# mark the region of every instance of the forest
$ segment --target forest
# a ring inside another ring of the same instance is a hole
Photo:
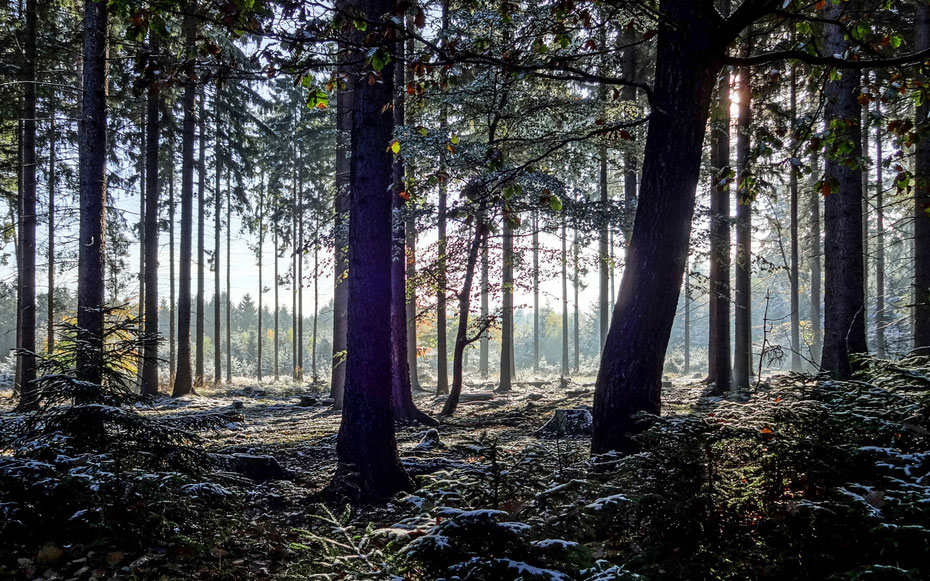
[[[7,0],[0,10],[0,579],[514,581],[930,579],[930,0]]]

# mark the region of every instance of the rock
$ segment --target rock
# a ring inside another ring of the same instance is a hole
[[[244,404],[245,403],[240,400],[233,400],[232,405],[233,409],[238,409],[236,410],[242,409],[244,408]]]
[[[275,458],[269,455],[258,455],[243,453],[235,453],[224,457],[227,470],[241,474],[252,480],[262,482],[270,480],[280,480],[289,478],[287,472],[283,469]]]
[[[297,405],[301,407],[314,407],[320,405],[319,401],[316,397],[310,396],[301,396]]]
[[[664,387],[672,387],[672,382],[668,380],[663,380],[661,386]]]
[[[41,565],[56,565],[63,558],[65,553],[63,549],[53,544],[45,544],[38,552],[36,558],[36,562]]]
[[[494,393],[464,393],[460,395],[460,402],[464,403],[468,402],[483,401],[488,401],[494,399]]]
[[[588,436],[592,433],[593,422],[593,418],[590,412],[586,409],[557,409],[554,413],[553,417],[535,433],[536,437],[541,438],[571,437]]]
[[[543,394],[537,393],[533,392],[535,393],[530,393],[525,396],[525,400],[526,399],[530,401],[538,401],[544,398]]]
[[[436,448],[444,447],[440,440],[440,436],[438,430],[434,428],[430,428],[423,433],[420,441],[414,449],[421,451],[425,451],[432,450]]]

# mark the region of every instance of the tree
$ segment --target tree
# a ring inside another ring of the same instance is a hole
[[[391,305],[392,203],[391,199],[392,157],[389,148],[393,130],[391,82],[377,82],[378,77],[392,79],[394,63],[381,59],[377,62],[384,65],[380,71],[361,69],[362,80],[356,84],[351,136],[349,246],[349,288],[346,374],[343,413],[336,446],[338,464],[333,483],[335,488],[350,492],[359,500],[383,499],[399,491],[412,489],[412,481],[400,464],[394,433],[391,383],[384,380],[391,376]],[[385,27],[381,15],[394,13],[394,3],[390,0],[359,0],[355,6],[360,16],[368,22],[368,40],[378,42]],[[360,62],[366,46],[352,50]],[[385,47],[374,45],[366,49],[386,51]],[[361,40],[356,32],[352,37]]]
[[[335,241],[334,262],[333,337],[333,349],[331,367],[331,394],[335,409],[342,409],[346,370],[345,361],[346,357],[348,294],[350,286],[346,283],[348,267],[348,238],[344,231],[347,222],[350,205],[350,173],[349,150],[355,103],[354,81],[349,73],[349,67],[344,64],[339,68],[336,101],[336,130],[335,193],[333,203]]]
[[[739,95],[737,141],[736,147],[737,159],[737,177],[736,252],[734,318],[733,388],[738,391],[748,391],[752,366],[751,285],[752,237],[751,220],[753,199],[755,195],[754,178],[750,167],[751,145],[750,135],[751,127],[751,102],[752,94],[750,67],[743,67],[739,70],[737,90]]]
[[[178,397],[194,393],[191,365],[191,282],[193,186],[196,81],[190,77],[185,80],[181,104],[183,112],[182,145],[181,220],[179,270],[179,288],[177,325],[178,329],[178,361],[172,396]],[[186,46],[195,47],[197,27],[194,4],[189,3],[183,21]]]
[[[159,121],[160,96],[156,83],[149,83],[146,95],[146,165],[144,238],[145,242],[144,273],[145,287],[144,332],[148,339],[144,346],[141,379],[141,393],[154,396],[158,391],[158,361],[157,352],[158,344],[156,338],[158,334],[158,219],[159,183],[158,176],[159,142],[161,127]],[[154,65],[158,62],[159,40],[155,31],[149,31],[148,66]]]
[[[214,247],[213,265],[214,269],[214,372],[213,376],[214,384],[220,384],[222,380],[221,299],[221,276],[220,259],[222,226],[221,213],[222,208],[221,179],[223,168],[221,149],[221,121],[222,89],[217,85],[214,107],[215,144],[214,149],[215,164],[214,171]]]
[[[198,174],[197,197],[198,206],[197,253],[197,284],[195,333],[196,351],[194,385],[199,388],[203,386],[204,378],[204,316],[205,294],[205,218],[206,210],[205,189],[207,176],[206,161],[206,92],[205,87],[201,85],[200,90],[198,124],[198,151],[199,159],[197,164]]]
[[[36,177],[36,136],[36,90],[37,80],[36,73],[38,53],[36,44],[38,35],[37,16],[37,0],[26,0],[24,40],[24,91],[22,115],[22,182],[20,214],[21,218],[20,246],[21,250],[20,287],[21,339],[20,343],[21,389],[20,408],[26,410],[35,409],[38,405],[35,381],[36,377],[36,344],[35,340],[36,320],[36,230],[37,226],[36,201],[37,182]]]
[[[107,60],[108,4],[94,0],[85,0],[84,8],[83,79],[79,151],[80,179],[80,215],[77,322],[79,339],[83,348],[77,351],[76,370],[77,378],[97,386],[101,385],[103,368],[103,347],[105,292],[104,282],[106,181]]]
[[[920,76],[923,86],[923,95],[915,112],[916,125],[922,136],[915,147],[914,170],[916,180],[914,218],[914,283],[913,342],[915,348],[930,346],[930,140],[928,127],[930,116],[930,101],[927,97],[926,90],[928,75],[924,66]],[[916,34],[915,51],[925,51],[930,49],[930,6],[925,2],[918,0],[916,4],[915,27]]]
[[[714,384],[713,393],[719,395],[729,392],[731,379],[730,320],[730,266],[731,244],[729,175],[730,171],[730,76],[728,70],[720,73],[714,107],[711,113],[711,145],[710,233],[709,312],[708,351],[708,381]],[[724,14],[728,12],[729,1],[726,1]]]
[[[862,138],[858,97],[860,76],[854,71],[837,70],[826,84],[824,115],[829,124],[822,191],[826,193],[824,204],[825,247],[824,340],[821,367],[837,378],[848,379],[852,371],[849,354],[867,352],[864,319],[864,274],[862,228],[862,178],[861,174]],[[828,4],[824,16],[832,22],[825,24],[826,54],[842,54],[849,49],[851,39],[847,40],[845,26],[858,6],[855,2],[838,5]]]

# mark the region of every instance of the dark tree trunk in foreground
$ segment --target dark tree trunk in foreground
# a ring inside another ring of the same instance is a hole
[[[333,349],[331,367],[331,384],[330,395],[334,399],[334,409],[342,409],[346,369],[347,311],[349,286],[346,281],[348,266],[348,241],[345,237],[345,227],[348,223],[350,199],[350,173],[348,149],[349,149],[355,98],[352,76],[347,69],[340,69],[341,85],[337,91],[336,120],[337,125],[336,144],[334,213],[334,229],[336,236],[334,256],[335,270],[334,274],[333,323]]]
[[[191,363],[191,290],[193,183],[194,164],[195,112],[196,86],[194,79],[189,79],[185,82],[181,104],[183,113],[182,146],[181,221],[179,268],[178,311],[177,323],[178,329],[178,362],[172,396],[177,397],[194,393]],[[192,5],[188,5],[188,12],[184,17],[184,27],[186,44],[191,47],[196,41],[196,23]]]
[[[392,364],[391,343],[391,305],[392,203],[391,199],[392,155],[388,148],[392,139],[393,119],[389,111],[392,101],[391,82],[369,83],[363,80],[355,86],[355,105],[351,131],[349,249],[348,354],[342,419],[336,445],[338,463],[332,486],[361,500],[385,499],[399,491],[411,489],[414,485],[400,463],[395,440],[390,377]],[[361,0],[356,6],[370,22],[380,22],[382,15],[395,12],[392,0]],[[392,79],[394,63],[390,62],[381,71],[383,78]],[[380,37],[378,27],[368,24],[373,38]]]
[[[736,256],[734,291],[734,325],[733,388],[738,391],[748,391],[752,366],[751,299],[751,219],[753,195],[751,170],[749,166],[751,120],[751,73],[749,67],[739,69],[738,75],[739,114],[736,142],[737,167]]]
[[[141,394],[154,395],[158,392],[158,310],[158,206],[159,190],[158,171],[160,130],[159,117],[159,94],[156,87],[149,86],[146,98],[146,146],[145,221],[144,225],[145,255],[144,286],[145,284],[144,330],[147,340],[144,346],[141,379]],[[157,35],[150,31],[150,58],[158,58],[159,45]]]
[[[80,179],[80,223],[78,269],[78,305],[77,314],[78,336],[84,347],[77,352],[76,371],[78,379],[99,385],[102,379],[105,294],[105,236],[106,172],[107,138],[106,134],[107,96],[108,13],[106,4],[95,0],[86,0],[84,8],[83,85],[79,149]]]
[[[196,348],[194,385],[198,388],[203,385],[204,377],[204,334],[205,274],[204,270],[205,260],[205,231],[204,233],[206,207],[205,202],[205,188],[207,175],[205,150],[206,114],[205,102],[206,98],[206,90],[201,86],[199,99],[198,138],[198,186],[197,191],[198,211],[197,258],[197,284],[195,334]]]
[[[831,190],[825,197],[824,208],[825,248],[824,256],[825,282],[824,305],[824,341],[821,368],[839,379],[848,379],[852,372],[849,354],[866,352],[863,279],[864,275],[862,229],[862,190],[861,167],[853,162],[862,156],[860,117],[858,98],[859,75],[853,71],[840,71],[841,78],[828,81],[824,91],[826,102],[824,114],[834,139],[834,149],[850,143],[851,151],[826,151],[824,181]],[[826,54],[842,54],[849,48],[842,27],[828,23],[825,27],[826,39]],[[852,3],[836,5],[828,2],[825,14],[826,19],[838,20],[851,9]]]
[[[717,87],[716,103],[711,114],[711,161],[712,171],[710,195],[710,261],[709,286],[708,382],[714,383],[713,394],[720,395],[730,390],[731,376],[730,323],[730,263],[731,245],[729,174],[730,170],[730,96],[729,72],[725,69],[720,75]]]
[[[707,3],[695,3],[688,0],[664,0],[658,8],[665,16],[659,28],[655,81],[636,217],[627,259],[596,383],[592,451],[598,453],[614,450],[628,451],[634,448],[629,436],[636,430],[633,414],[640,411],[659,413],[663,362],[676,311],[687,254],[703,140],[713,86],[732,32],[724,33],[718,13]]]
[[[916,112],[918,130],[923,132],[924,137],[918,141],[915,150],[914,171],[916,176],[914,223],[914,304],[913,339],[914,347],[930,347],[930,140],[927,136],[930,132],[928,117],[930,113],[930,100],[925,96]],[[916,27],[917,34],[915,51],[930,49],[930,6],[925,2],[917,0]],[[928,82],[925,75],[923,81]]]
[[[37,161],[36,156],[36,71],[37,49],[36,45],[38,28],[37,21],[37,0],[26,0],[24,40],[24,82],[22,152],[21,229],[20,235],[21,255],[20,287],[21,291],[21,341],[20,345],[21,385],[20,409],[33,409],[37,407],[35,378],[36,374],[36,252],[36,229],[37,225],[36,204],[37,181],[36,176]]]

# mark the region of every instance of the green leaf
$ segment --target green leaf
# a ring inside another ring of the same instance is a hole
[[[555,195],[551,195],[550,200],[550,206],[552,210],[556,212],[560,212],[563,207],[563,203],[559,197]]]

